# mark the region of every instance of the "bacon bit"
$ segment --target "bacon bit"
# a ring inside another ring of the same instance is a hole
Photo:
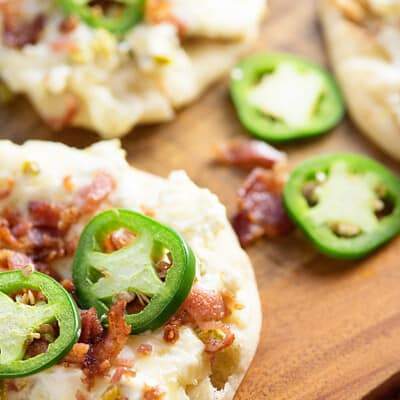
[[[61,281],[61,284],[64,288],[66,290],[70,293],[73,293],[75,290],[75,286],[72,280],[68,279],[65,279]]]
[[[193,319],[197,323],[206,321],[223,319],[227,314],[227,310],[225,306],[224,301],[221,295],[214,291],[207,291],[196,285],[192,289],[182,307]]]
[[[154,218],[155,216],[155,211],[153,209],[146,207],[142,205],[140,208],[141,208],[143,214],[151,218]]]
[[[57,229],[60,221],[63,208],[62,206],[45,201],[42,200],[30,201],[28,205],[28,210],[29,216],[33,226],[38,227],[55,228]]]
[[[170,2],[167,0],[147,0],[146,3],[145,13],[145,17],[148,22],[152,24],[159,24],[165,22],[170,23],[176,27],[179,35],[182,37],[186,34],[186,27],[184,23],[177,16],[173,15]]]
[[[111,378],[110,383],[111,385],[115,385],[119,383],[121,379],[124,375],[127,375],[131,377],[135,377],[136,376],[136,372],[132,370],[122,367],[118,368],[117,368]]]
[[[65,127],[72,121],[77,114],[79,110],[79,98],[75,95],[71,93],[66,93],[64,97],[65,100],[64,111],[63,115],[55,117],[47,118],[46,121],[47,123],[52,129],[57,130],[63,129]]]
[[[225,348],[230,346],[234,341],[235,337],[228,326],[220,321],[212,321],[203,323],[199,326],[201,330],[200,337],[204,336],[205,350],[208,353],[215,353]]]
[[[234,140],[227,143],[221,144],[215,147],[216,161],[226,165],[233,165],[245,168],[252,168],[258,166],[266,168],[270,168],[277,162],[286,160],[286,155],[264,142],[256,140]]]
[[[79,390],[78,390],[75,395],[75,399],[78,400],[84,400],[88,399],[86,397],[86,395],[85,395]]]
[[[146,400],[160,400],[164,398],[165,394],[165,392],[158,387],[156,386],[154,387],[145,385],[143,393],[143,399]]]
[[[82,365],[84,363],[85,359],[90,347],[89,344],[81,343],[75,343],[70,351],[67,356],[63,359],[63,363],[70,364],[78,364]]]
[[[235,297],[233,293],[230,290],[224,289],[221,293],[225,306],[226,312],[226,316],[227,316],[231,315],[234,310],[241,310],[245,308],[245,306],[244,305],[237,302]]]
[[[172,319],[174,320],[169,321],[164,327],[164,331],[163,336],[164,341],[170,344],[174,344],[178,341],[180,336],[179,332],[179,328],[182,324],[177,320]]]
[[[65,53],[69,54],[74,52],[79,51],[79,46],[76,40],[71,38],[66,37],[62,37],[52,42],[50,46],[51,46],[52,51],[56,52],[57,53]]]
[[[242,246],[247,246],[262,236],[274,237],[286,234],[292,230],[293,226],[287,215],[283,205],[282,193],[284,184],[284,179],[277,173],[275,167],[272,172],[261,168],[255,168],[246,179],[239,192],[238,206],[239,210],[233,219],[233,226],[238,236]]]
[[[15,181],[12,179],[6,178],[2,178],[0,181],[0,199],[4,199],[10,195],[15,184]]]
[[[126,322],[125,318],[126,302],[124,301],[120,301],[111,307],[108,313],[108,321],[109,325],[107,330],[103,332],[101,337],[90,349],[86,356],[84,363],[84,372],[88,379],[89,384],[96,375],[103,375],[108,372],[112,364],[125,345],[130,334],[131,328]]]
[[[32,265],[33,263],[29,257],[22,253],[6,249],[0,249],[0,268],[4,270],[20,270],[24,269],[28,265]]]
[[[135,235],[127,229],[122,228],[115,231],[110,234],[105,240],[103,244],[103,250],[108,253],[116,251],[128,245],[135,239]]]
[[[96,310],[93,307],[88,310],[81,310],[81,318],[82,328],[80,337],[79,342],[88,344],[92,344],[96,343],[101,339],[103,332],[103,328],[97,314]]]
[[[132,359],[117,358],[112,362],[112,366],[115,367],[119,367],[132,368],[134,365],[134,360]]]
[[[230,311],[227,309],[222,295],[214,291],[206,291],[198,286],[194,286],[186,300],[176,315],[169,320],[164,326],[164,330],[163,339],[170,344],[175,344],[179,338],[179,329],[183,324],[195,325],[199,325],[208,321],[215,320],[220,320],[231,314]]]
[[[3,16],[3,41],[5,45],[10,47],[21,48],[29,44],[36,44],[40,38],[45,26],[45,16],[41,14],[38,15],[30,21],[28,21],[24,18],[20,2],[16,2],[15,6],[12,5],[2,4],[0,10]]]
[[[84,212],[92,212],[96,210],[101,203],[109,196],[112,191],[116,186],[116,183],[113,177],[109,174],[105,172],[98,172],[95,176],[91,184],[81,189],[79,193],[78,205],[80,209]]]
[[[60,218],[57,225],[57,229],[62,232],[66,232],[73,224],[77,223],[79,219],[81,216],[81,212],[74,206],[69,206],[71,207],[64,208],[61,213]]]
[[[73,15],[70,15],[63,19],[60,24],[59,27],[60,32],[65,34],[69,33],[73,31],[77,28],[79,21],[77,17]]]
[[[70,174],[63,179],[63,186],[66,191],[70,193],[75,189],[75,186],[73,182],[73,178]]]
[[[357,24],[361,23],[365,20],[366,16],[366,11],[360,1],[354,0],[335,0],[337,6],[342,12],[344,16],[353,22]]]
[[[136,350],[138,354],[142,355],[143,356],[148,356],[152,354],[153,348],[151,344],[145,343],[143,343],[139,345]]]

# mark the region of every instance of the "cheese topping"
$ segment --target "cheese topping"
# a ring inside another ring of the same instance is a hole
[[[368,4],[372,11],[377,14],[384,17],[393,18],[400,15],[400,1],[398,0],[368,0]]]
[[[262,112],[268,116],[282,120],[289,126],[300,127],[308,124],[314,113],[324,90],[324,82],[319,76],[311,72],[304,72],[300,71],[293,65],[287,63],[283,63],[271,74],[265,75],[261,80],[249,93],[249,101]]]

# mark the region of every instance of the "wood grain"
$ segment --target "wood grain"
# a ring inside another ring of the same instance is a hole
[[[317,254],[298,231],[290,236],[277,240],[262,240],[248,250],[256,270],[264,314],[262,338],[254,362],[237,395],[237,400],[263,399],[276,400],[315,400],[357,400],[369,394],[369,400],[390,398],[374,389],[385,382],[389,382],[393,394],[399,386],[400,351],[400,237],[367,259],[359,262],[338,262]],[[219,195],[231,214],[235,208],[235,192],[244,176],[244,172],[216,166],[212,163],[211,147],[220,141],[245,134],[237,121],[228,97],[227,82],[223,80],[193,106],[180,112],[176,120],[165,125],[140,128],[123,140],[130,162],[137,167],[165,176],[173,169],[184,168],[199,185],[208,187]],[[326,61],[313,1],[273,0],[271,4],[271,14],[256,45],[256,50],[274,50],[294,52],[326,65]],[[0,111],[1,136],[21,143],[29,138],[57,140],[80,148],[98,140],[93,133],[75,129],[53,133],[40,121],[26,101],[21,99]],[[281,147],[288,152],[292,166],[313,155],[340,150],[360,152],[371,156],[399,172],[400,168],[360,135],[349,120],[345,120],[337,129],[322,138]]]

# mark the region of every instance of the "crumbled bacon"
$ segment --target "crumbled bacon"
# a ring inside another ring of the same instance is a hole
[[[64,205],[42,200],[35,200],[28,203],[28,209],[26,215],[16,210],[4,209],[0,218],[0,246],[14,251],[11,255],[9,268],[14,269],[28,261],[28,259],[22,260],[21,253],[29,257],[29,264],[33,262],[37,270],[58,278],[50,265],[51,261],[73,254],[77,243],[78,234],[72,237],[67,237],[70,229],[85,214],[90,214],[95,211],[108,196],[114,187],[114,179],[105,172],[100,172],[94,176],[92,183],[82,188],[73,204]]]
[[[10,195],[14,186],[15,183],[13,179],[6,178],[2,178],[0,181],[0,199],[4,199]]]
[[[47,201],[41,200],[37,200],[29,202],[28,207],[28,211],[31,222],[34,226],[39,227],[53,228],[57,229],[60,221],[63,208],[62,206],[57,204],[51,203]]]
[[[234,341],[235,337],[228,326],[220,321],[211,321],[200,324],[201,334],[206,338],[204,339],[205,345],[205,351],[208,353],[215,353],[224,349],[225,348],[230,346]]]
[[[73,15],[69,15],[62,20],[59,26],[59,29],[61,33],[65,33],[65,34],[69,33],[73,31],[77,28],[79,21],[77,17]]]
[[[134,377],[136,376],[136,372],[130,369],[124,367],[120,367],[116,369],[112,376],[110,380],[110,384],[113,385],[118,384],[124,375],[131,376],[129,377]]]
[[[88,344],[92,344],[96,343],[101,339],[103,332],[103,328],[99,319],[96,311],[93,307],[88,310],[81,311],[81,320],[82,328],[80,337],[79,342]]]
[[[208,322],[215,323],[230,315],[231,312],[226,305],[222,295],[214,291],[209,291],[202,289],[198,286],[194,286],[191,291],[188,297],[177,313],[165,324],[163,337],[166,342],[170,344],[176,343],[179,338],[179,329],[182,325],[187,324],[200,327],[200,331]],[[228,332],[230,328],[226,325],[224,325],[224,330]],[[227,338],[226,342],[227,346],[232,343]]]
[[[113,252],[125,247],[133,241],[135,237],[133,233],[126,229],[121,228],[115,231],[110,234],[105,240],[103,244],[103,250],[108,253]]]
[[[173,318],[164,325],[163,336],[164,341],[170,344],[175,344],[179,339],[179,327],[181,326],[181,322],[177,319]]]
[[[75,292],[75,286],[72,280],[68,279],[65,279],[60,282],[64,289],[68,291],[71,295],[72,294]]]
[[[40,14],[28,21],[24,16],[24,13],[22,9],[22,2],[17,0],[7,2],[0,3],[0,12],[3,17],[3,41],[5,45],[10,47],[21,48],[29,44],[36,44],[40,38],[44,28],[45,23],[45,19],[44,15]]]
[[[197,323],[205,321],[216,320],[221,320],[226,316],[227,312],[222,296],[218,292],[205,290],[196,285],[192,289],[181,309],[187,312],[192,319]]]
[[[186,27],[184,23],[178,17],[173,14],[171,4],[168,0],[147,0],[146,3],[145,13],[145,17],[148,22],[152,24],[159,24],[165,22],[169,23],[175,26],[180,36],[184,36],[186,32]]]
[[[70,364],[77,364],[81,365],[84,363],[85,359],[90,347],[89,344],[81,343],[75,343],[72,348],[71,350],[63,360],[63,363]]]
[[[87,186],[81,189],[79,193],[79,197],[77,201],[77,205],[82,211],[87,213],[92,212],[97,209],[102,202],[107,198],[115,187],[116,183],[112,176],[105,172],[98,172],[95,176],[92,182]]]
[[[73,178],[71,175],[67,175],[63,180],[63,186],[66,191],[70,193],[74,191],[75,186],[73,182]]]
[[[51,48],[54,52],[59,53],[68,53],[66,54],[72,53],[79,50],[79,45],[77,41],[76,40],[69,37],[61,37],[51,43]]]
[[[165,393],[163,390],[156,386],[154,387],[145,385],[145,387],[143,393],[143,399],[146,400],[161,400],[164,398],[165,394]]]
[[[139,345],[136,351],[137,351],[137,353],[143,356],[146,356],[151,355],[153,348],[151,344],[147,343],[143,343]]]
[[[32,265],[33,263],[31,259],[23,253],[6,249],[0,249],[0,268],[4,270],[11,270],[24,269],[28,265]]]
[[[126,302],[124,301],[120,301],[111,307],[108,314],[108,329],[104,331],[100,339],[95,344],[91,346],[87,354],[83,365],[85,374],[89,381],[98,375],[103,375],[107,373],[111,367],[113,362],[124,347],[130,334],[131,328],[126,322],[125,318]]]
[[[238,206],[239,210],[233,219],[233,226],[239,238],[241,244],[244,246],[248,245],[263,235],[274,237],[285,234],[292,230],[293,226],[287,215],[283,205],[282,193],[284,184],[282,177],[275,169],[271,171],[260,168],[255,168],[247,178],[239,191]]]
[[[277,162],[285,160],[286,158],[285,154],[277,150],[273,147],[262,141],[254,140],[233,140],[229,142],[221,144],[215,147],[216,161],[223,164],[230,165],[234,165],[245,168],[252,168],[258,166],[266,168],[270,168]]]
[[[79,390],[78,390],[75,395],[75,400],[86,400],[86,396]]]

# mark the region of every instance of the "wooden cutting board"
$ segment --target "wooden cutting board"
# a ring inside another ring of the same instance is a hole
[[[400,237],[365,260],[357,262],[339,262],[317,254],[298,231],[290,236],[276,240],[262,240],[248,250],[256,271],[263,308],[264,319],[261,340],[255,359],[237,395],[237,400],[291,400],[337,399],[355,400],[367,395],[369,400],[392,399],[386,390],[400,388],[400,378],[396,373],[400,371]],[[234,137],[244,136],[244,132],[237,120],[228,96],[227,81],[223,81],[213,88],[193,106],[179,113],[178,118],[169,124],[138,129],[122,141],[130,162],[137,167],[165,176],[173,169],[185,168],[195,182],[216,192],[232,214],[235,209],[236,191],[245,174],[237,170],[213,165],[211,148],[215,144]],[[324,64],[327,62],[316,17],[315,6],[313,0],[271,0],[271,14],[256,45],[256,50],[274,50],[294,52]],[[99,139],[92,133],[71,128],[60,133],[53,133],[40,121],[26,101],[21,99],[0,111],[1,137],[21,142],[31,138],[60,141],[73,146],[83,147]],[[360,152],[371,156],[399,172],[400,168],[359,134],[349,120],[345,120],[335,131],[318,139],[281,147],[288,155],[292,166],[313,155],[341,150]]]

